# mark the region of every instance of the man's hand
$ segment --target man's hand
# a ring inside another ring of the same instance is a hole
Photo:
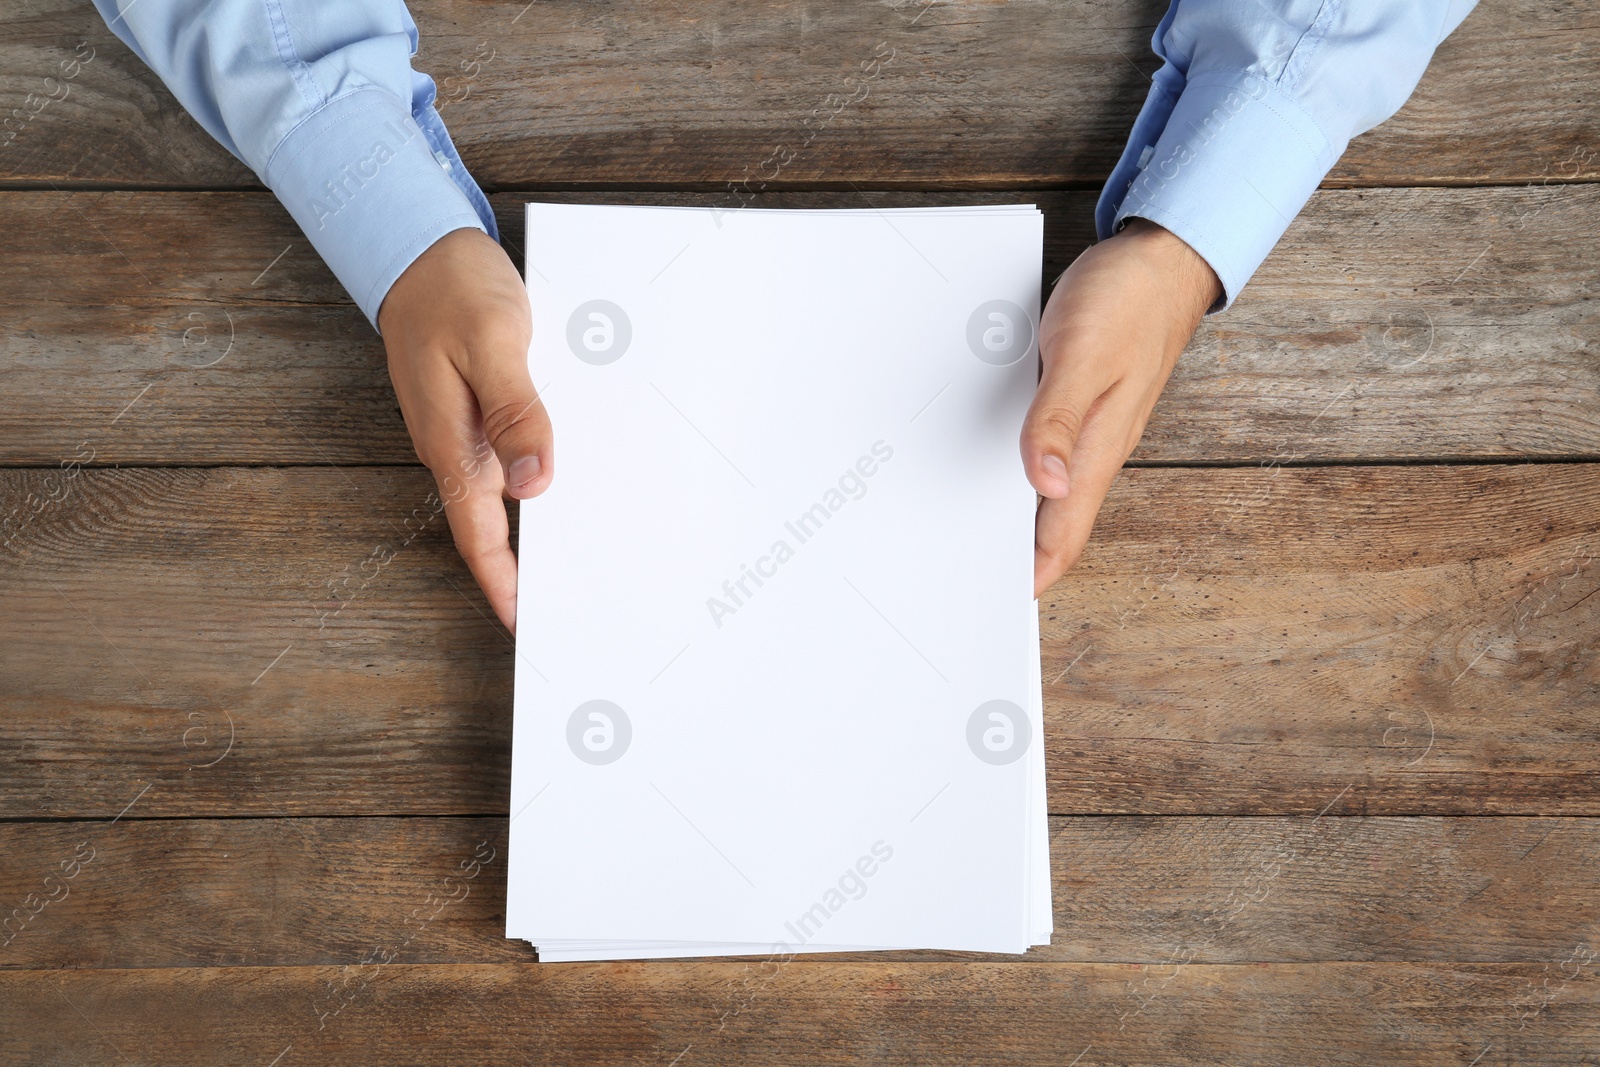
[[[1182,240],[1153,223],[1135,217],[1117,234],[1084,251],[1058,281],[1042,317],[1040,332],[1043,375],[1020,440],[1028,479],[1043,497],[1036,519],[1035,596],[1040,595],[1078,561],[1109,486],[1136,445],[1171,370],[1205,312],[1223,292],[1220,282],[1210,266]]]
[[[419,459],[433,472],[457,547],[502,622],[514,630],[516,609],[516,569],[502,493],[519,500],[537,495],[550,484],[553,468],[552,434],[548,417],[526,370],[532,318],[522,280],[501,247],[479,230],[459,229],[436,241],[392,285],[378,313],[391,379]]]

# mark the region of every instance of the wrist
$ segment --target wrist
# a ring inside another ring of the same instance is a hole
[[[1160,225],[1140,217],[1134,216],[1126,219],[1125,224],[1110,240],[1125,241],[1138,250],[1139,257],[1157,276],[1158,283],[1167,295],[1169,308],[1193,331],[1203,317],[1223,296],[1223,287],[1218,275],[1206,260],[1185,241]]]
[[[504,321],[527,322],[527,302],[520,276],[496,241],[479,228],[467,226],[445,233],[415,258],[389,288],[378,310],[377,325],[387,341],[421,322],[461,329],[465,324]]]

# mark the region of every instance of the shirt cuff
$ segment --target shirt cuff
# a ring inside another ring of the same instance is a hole
[[[1114,175],[1123,192],[1117,197],[1109,184],[1096,215],[1101,239],[1120,229],[1127,217],[1141,217],[1162,226],[1188,243],[1217,273],[1225,293],[1213,312],[1229,307],[1346,147],[1331,143],[1314,120],[1292,99],[1263,78],[1243,72],[1207,72],[1188,79],[1154,145],[1141,147],[1131,180]]]
[[[466,227],[492,234],[493,216],[480,217],[488,202],[472,183],[431,108],[423,116],[421,126],[403,103],[384,90],[367,87],[336,97],[295,126],[275,151],[261,174],[376,329],[378,309],[392,284],[422,252],[447,233]],[[465,180],[479,204],[456,181]],[[443,135],[443,145],[431,143]]]

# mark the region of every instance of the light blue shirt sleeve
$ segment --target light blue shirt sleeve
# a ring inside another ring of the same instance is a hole
[[[420,253],[450,231],[471,227],[499,237],[490,205],[463,165],[434,106],[435,83],[409,64],[418,47],[418,31],[402,0],[94,0],[107,24],[164,82],[190,114],[274,192],[375,327],[380,306],[391,285]]]
[[[1130,215],[1155,222],[1183,239],[1213,266],[1225,291],[1214,311],[1230,305],[1354,137],[1393,116],[1414,90],[1438,44],[1468,15],[1476,0],[1175,0],[1153,35],[1152,47],[1162,61],[1122,156],[1097,203],[1096,226],[1100,239],[1111,236]]]

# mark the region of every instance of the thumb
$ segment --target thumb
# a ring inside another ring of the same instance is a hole
[[[527,367],[527,342],[524,336],[519,344],[515,337],[474,353],[462,371],[476,399],[485,435],[503,468],[507,495],[518,500],[538,495],[549,485],[553,474],[553,437],[548,414],[533,385]]]
[[[1080,432],[1098,401],[1113,383],[1102,378],[1088,362],[1059,358],[1047,361],[1046,368],[1025,421],[1021,437],[1022,458],[1029,481],[1041,496],[1052,499],[1066,498],[1070,488],[1069,472]]]

